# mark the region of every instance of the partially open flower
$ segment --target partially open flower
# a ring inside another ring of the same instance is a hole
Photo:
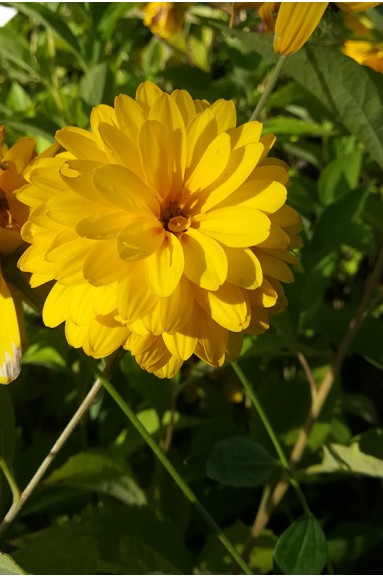
[[[1,261],[13,253],[24,243],[20,233],[22,227],[28,218],[28,208],[17,199],[15,194],[18,189],[26,184],[24,177],[25,173],[36,156],[35,151],[35,141],[31,138],[22,138],[10,149],[4,144],[5,128],[0,125],[0,317],[1,321],[0,332],[0,383],[8,383],[18,376],[20,369],[22,336],[24,332],[21,299],[14,287],[6,282],[2,272]],[[55,145],[48,155],[58,149]]]
[[[144,8],[144,25],[148,27],[155,34],[166,39],[181,31],[184,25],[184,20],[185,12],[191,3],[184,2],[180,3],[170,2],[148,2]]]
[[[70,126],[57,132],[56,139],[68,151],[53,159],[42,159],[30,173],[30,184],[19,193],[19,199],[31,207],[30,217],[22,232],[24,239],[32,244],[19,260],[20,269],[33,273],[31,281],[33,287],[52,279],[57,281],[44,304],[43,319],[49,327],[65,322],[68,342],[95,357],[104,357],[122,346],[131,351],[141,366],[161,377],[174,375],[184,361],[194,353],[211,365],[218,366],[239,354],[244,333],[259,334],[269,327],[269,314],[282,310],[286,303],[281,283],[294,281],[289,266],[297,261],[289,250],[299,245],[300,220],[296,212],[285,204],[288,173],[284,163],[267,155],[274,141],[272,136],[261,137],[262,124],[252,121],[236,128],[236,111],[233,101],[219,100],[213,104],[192,99],[186,91],[177,90],[168,96],[150,81],[139,85],[135,99],[122,95],[116,98],[114,108],[100,105],[91,114],[91,132]]]

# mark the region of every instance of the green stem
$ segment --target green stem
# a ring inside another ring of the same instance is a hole
[[[280,56],[274,69],[271,75],[264,91],[258,103],[249,120],[252,121],[257,120],[266,103],[267,100],[274,88],[279,77],[281,71],[285,64],[287,57],[285,56]]]
[[[5,460],[0,460],[0,468],[2,471],[7,481],[12,493],[13,500],[13,504],[17,505],[19,503],[20,499],[20,491],[18,487],[15,479],[12,472],[9,468]]]
[[[93,370],[102,384],[150,448],[185,496],[190,502],[199,512],[213,531],[216,533],[218,538],[222,544],[241,568],[245,574],[252,575],[253,573],[231,543],[226,537],[221,529],[179,474],[166,456],[139,420],[133,411],[114,387],[101,371],[93,365]]]
[[[288,476],[291,484],[295,491],[305,513],[310,514],[311,512],[305,497],[296,479],[292,474],[290,470],[290,466],[287,458],[282,448],[270,422],[262,406],[249,381],[237,362],[233,362],[232,366],[246,393],[251,401],[263,424],[272,442],[280,461]]]

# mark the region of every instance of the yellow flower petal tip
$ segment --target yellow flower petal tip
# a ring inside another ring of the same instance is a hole
[[[194,354],[212,366],[218,367],[239,355],[244,333],[258,334],[268,330],[269,315],[283,310],[286,304],[281,282],[292,282],[293,278],[289,265],[296,262],[290,251],[298,244],[300,220],[296,212],[286,205],[288,174],[284,164],[267,156],[274,139],[261,136],[262,124],[253,121],[237,127],[235,103],[221,99],[212,104],[192,98],[186,91],[176,90],[169,96],[150,81],[138,86],[135,100],[122,94],[116,98],[114,108],[101,106],[92,111],[91,132],[68,126],[57,133],[60,143],[67,151],[64,158],[46,159],[36,162],[29,176],[30,185],[23,189],[22,197],[31,207],[30,219],[22,233],[31,244],[19,261],[21,270],[31,272],[34,286],[49,279],[56,282],[46,300],[43,313],[44,323],[52,327],[64,322],[68,343],[97,358],[109,355],[121,346],[130,351],[142,368],[163,378],[174,376],[184,362]]]
[[[328,2],[282,2],[277,17],[275,26],[274,47],[274,51],[278,54],[286,56],[299,50],[307,41],[311,36],[321,19],[328,5]]]

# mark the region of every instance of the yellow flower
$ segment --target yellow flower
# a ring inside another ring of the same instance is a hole
[[[275,26],[274,51],[279,54],[286,56],[299,50],[308,40],[318,25],[329,3],[327,2],[281,2],[277,17]],[[380,4],[380,3],[363,2],[359,3],[348,2],[344,3],[336,3],[339,8],[349,11],[356,12],[369,9]]]
[[[358,39],[350,39],[345,41],[342,51],[344,54],[352,58],[361,65],[367,66],[379,72],[383,73],[383,42],[374,41],[373,31],[374,25],[367,16],[362,18],[358,15],[346,14],[345,23],[347,28],[354,32]]]
[[[144,25],[150,28],[153,34],[156,34],[163,38],[168,38],[174,34],[181,31],[184,23],[184,14],[190,3],[157,2],[148,2],[144,8]]]
[[[35,153],[35,141],[31,138],[22,138],[10,149],[4,144],[5,128],[0,125],[0,317],[1,321],[0,336],[0,384],[8,383],[18,376],[20,369],[21,355],[25,332],[21,297],[15,288],[5,281],[2,271],[2,265],[8,256],[25,244],[21,236],[21,229],[28,217],[28,208],[16,198],[16,191],[26,184],[25,175],[35,158],[40,158],[53,155],[58,149],[58,145],[53,145],[38,157]]]
[[[2,273],[1,264],[1,259],[13,253],[23,242],[20,234],[21,228],[27,219],[28,209],[15,197],[15,191],[25,184],[23,174],[35,155],[35,141],[30,138],[22,138],[9,150],[4,143],[5,131],[4,127],[0,125],[0,317],[1,321],[0,338],[0,383],[8,383],[16,378],[20,370],[22,333],[23,335],[23,323],[21,301],[13,287],[7,285]]]
[[[221,99],[211,105],[206,101],[193,100],[186,91],[176,90],[169,96],[149,81],[139,85],[135,100],[122,94],[116,98],[114,108],[101,105],[92,110],[90,132],[71,126],[58,131],[56,139],[68,152],[36,163],[30,174],[30,185],[19,192],[19,199],[31,207],[30,217],[22,232],[23,238],[31,244],[19,261],[20,269],[32,272],[31,285],[35,286],[52,279],[57,281],[46,300],[43,313],[44,323],[53,327],[65,321],[68,343],[97,358],[109,355],[122,345],[134,355],[141,367],[163,378],[175,375],[184,360],[195,354],[215,367],[239,354],[244,333],[259,334],[267,330],[269,313],[281,311],[287,303],[280,282],[293,282],[289,265],[297,262],[289,250],[299,245],[300,220],[296,212],[285,204],[288,175],[285,164],[267,155],[275,140],[271,135],[261,137],[262,124],[252,121],[236,128],[235,103]]]

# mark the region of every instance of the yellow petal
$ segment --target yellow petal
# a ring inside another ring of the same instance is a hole
[[[154,309],[157,299],[148,286],[145,277],[145,269],[142,262],[132,264],[132,267],[127,276],[119,281],[117,291],[117,308],[121,317],[129,323],[131,323],[149,313]]]
[[[216,206],[226,199],[244,183],[251,173],[261,156],[263,151],[263,145],[259,143],[253,143],[232,152],[229,162],[223,174],[210,186],[198,193],[198,196],[202,203],[197,205],[205,212]]]
[[[294,281],[293,275],[290,269],[287,264],[283,261],[272,256],[263,251],[254,249],[254,253],[258,258],[261,264],[262,269],[264,274],[278,280],[286,283],[290,283]]]
[[[2,160],[8,162],[12,162],[15,166],[18,173],[22,174],[33,159],[35,155],[36,144],[34,138],[23,137],[16,142],[7,152],[4,156]]]
[[[6,384],[16,379],[20,372],[21,358],[21,341],[18,316],[15,303],[11,293],[0,271],[0,316],[1,320],[0,341],[0,384]]]
[[[183,276],[171,296],[167,298],[159,298],[159,308],[158,312],[159,316],[159,322],[165,331],[170,334],[174,334],[184,328],[193,314],[194,298],[192,287],[188,280]]]
[[[251,319],[249,325],[245,330],[246,334],[254,335],[258,335],[264,333],[269,327],[269,318],[268,314],[266,310],[262,308],[252,307],[251,310]]]
[[[377,6],[381,4],[380,2],[376,3],[377,2],[336,2],[336,4],[340,9],[355,13],[358,12],[362,11],[366,11]]]
[[[93,215],[78,222],[75,228],[76,232],[82,237],[98,240],[104,240],[116,238],[120,231],[126,227],[130,217],[124,211],[118,211],[112,213],[101,215]]]
[[[98,286],[106,285],[116,281],[129,271],[127,262],[122,261],[118,254],[115,240],[97,242],[90,250],[83,264],[83,275],[86,280],[93,285]]]
[[[242,249],[225,247],[225,251],[228,263],[228,268],[227,281],[235,285],[248,289],[253,289],[261,285],[263,278],[262,268],[259,261],[252,251],[248,249]]]
[[[278,226],[271,223],[270,233],[266,240],[257,245],[262,248],[273,249],[284,249],[289,247],[290,243],[290,237]]]
[[[198,340],[196,336],[188,336],[179,332],[172,335],[165,333],[163,335],[163,339],[166,346],[169,349],[170,353],[178,359],[185,360],[189,359],[194,352]]]
[[[176,236],[168,232],[166,232],[163,242],[160,248],[145,260],[146,270],[146,277],[149,287],[160,297],[169,297],[174,291],[179,283],[184,270],[184,254],[181,244]]]
[[[225,360],[225,354],[228,341],[228,331],[215,322],[207,315],[201,311],[197,313],[202,328],[195,350],[196,355],[209,364],[216,367],[222,366]]]
[[[228,131],[229,136],[230,135],[232,147],[233,150],[254,143],[258,143],[262,133],[263,127],[262,123],[255,121],[250,121],[240,126],[235,128]]]
[[[273,286],[268,280],[264,278],[261,286],[255,290],[249,291],[248,296],[251,306],[259,307],[263,307],[267,308],[272,307],[276,304],[278,298],[278,294],[275,290]]]
[[[184,123],[185,127],[187,128],[192,119],[197,115],[196,110],[194,102],[189,93],[185,90],[180,90],[176,89],[171,93],[171,97],[175,102],[182,116]]]
[[[153,120],[151,121],[146,121],[142,126],[138,136],[138,141],[142,167],[148,183],[163,198],[167,197],[172,187],[172,177],[173,173],[172,158],[168,153],[168,144],[163,126],[157,121]]]
[[[205,289],[209,289],[214,291],[225,282],[227,274],[227,260],[225,252],[219,243],[210,237],[201,233],[196,229],[191,228],[179,237],[184,252],[185,260],[185,265],[184,272],[187,278],[197,285]]]
[[[327,7],[328,2],[282,2],[279,9],[275,27],[274,50],[277,54],[288,55],[299,50],[306,42],[310,37],[317,26]]]
[[[218,129],[216,120],[210,110],[207,110],[193,118],[189,124],[186,131],[187,145],[187,151],[185,179],[187,179],[196,166],[197,166],[210,143],[218,136]]]
[[[158,218],[160,214],[160,206],[154,191],[141,179],[134,173],[123,166],[110,164],[103,166],[95,171],[93,177],[93,183],[96,189],[108,202],[125,211],[130,211],[138,207],[150,209]]]
[[[113,162],[124,165],[139,176],[142,176],[142,173],[140,157],[136,140],[133,141],[130,137],[117,127],[106,123],[101,123],[99,129],[102,140],[110,153],[111,162]]]
[[[42,314],[44,324],[48,327],[54,328],[66,320],[72,291],[73,291],[73,287],[64,286],[59,283],[55,283],[48,295],[45,301]]]
[[[224,208],[213,210],[205,214],[198,215],[193,219],[193,224],[200,232],[208,235],[230,247],[249,247],[263,241],[268,237],[270,228],[270,221],[268,217],[256,209],[238,206]]]
[[[106,154],[98,148],[93,135],[89,132],[83,129],[75,127],[66,127],[56,132],[56,140],[67,150],[73,154],[76,158],[102,162],[108,162],[108,158]]]
[[[127,227],[123,229],[117,238],[117,248],[120,258],[127,261],[133,261],[142,259],[147,257],[159,249],[163,242],[165,234],[164,228],[160,222],[152,216],[143,216],[139,218],[132,219]]]
[[[221,176],[230,160],[231,149],[230,136],[226,133],[222,133],[213,140],[208,146],[199,162],[186,180],[185,186],[191,193],[198,192],[208,187]]]
[[[136,101],[140,103],[145,109],[149,109],[153,106],[156,101],[163,93],[163,92],[157,85],[150,81],[145,81],[138,86],[136,93]]]
[[[219,133],[232,129],[236,127],[236,110],[234,102],[233,100],[228,101],[223,99],[219,99],[210,106],[210,110],[213,114],[216,119]]]
[[[285,203],[287,195],[286,188],[280,183],[275,181],[265,180],[256,181],[250,180],[242,185],[230,196],[221,203],[218,208],[228,207],[232,205],[252,208],[269,214],[274,213]]]
[[[68,187],[79,196],[88,200],[93,203],[101,204],[102,207],[107,207],[111,205],[95,188],[93,185],[93,175],[95,170],[104,165],[97,161],[67,160],[60,168],[60,177],[64,188],[63,192],[66,193]],[[51,187],[49,197],[52,193],[52,189]]]
[[[250,308],[247,296],[243,290],[236,286],[228,283],[226,283],[214,292],[195,288],[195,297],[202,309],[215,321],[220,325],[225,328],[232,331],[237,332],[241,331],[246,328],[250,320]]]
[[[119,127],[132,142],[136,142],[138,131],[145,120],[145,117],[139,104],[132,98],[126,95],[120,95],[115,98],[114,104],[115,108],[117,121]]]

